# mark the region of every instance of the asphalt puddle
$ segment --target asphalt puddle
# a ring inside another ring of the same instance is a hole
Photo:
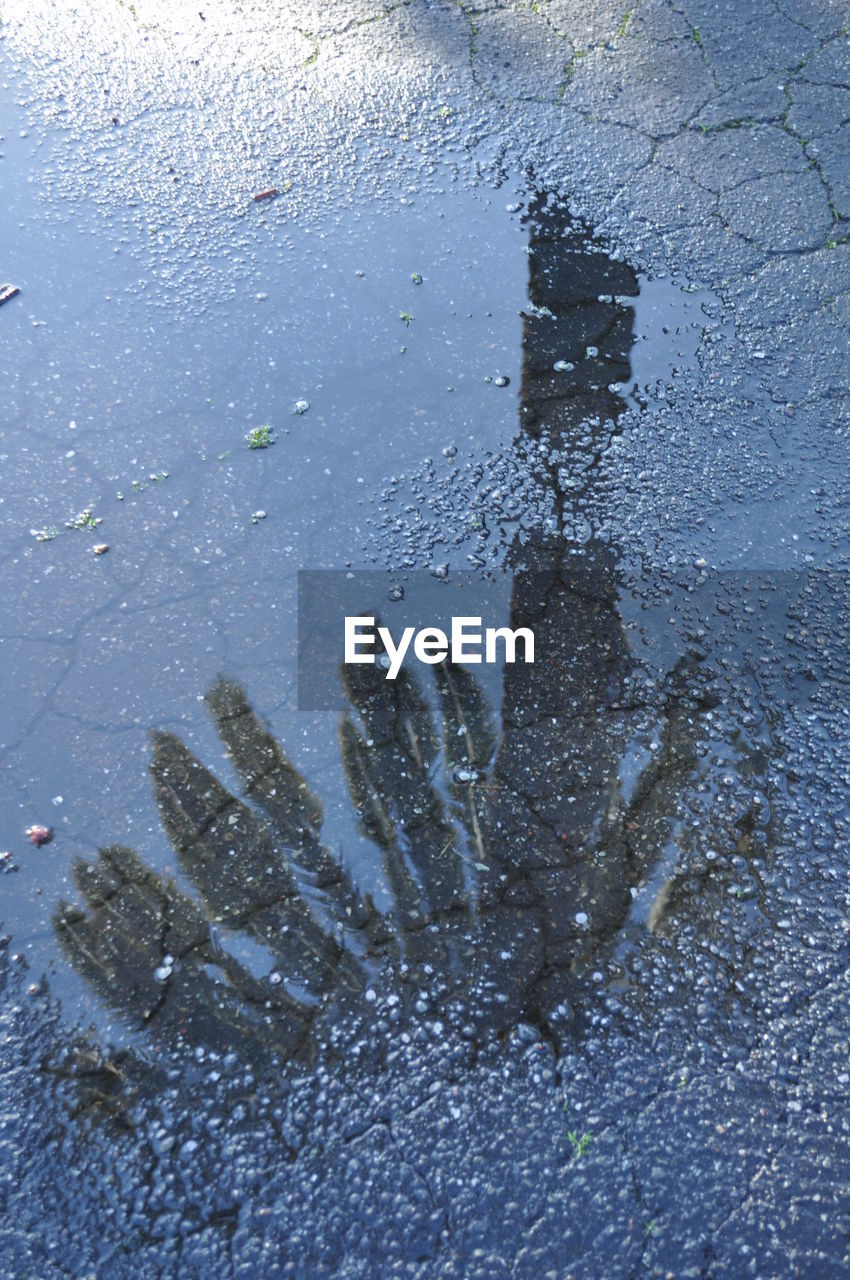
[[[21,115],[5,149],[12,231],[4,269],[22,290],[1,312],[7,373],[2,434],[5,527],[3,649],[4,922],[15,953],[61,1002],[68,1023],[95,1024],[100,1040],[156,1054],[191,1046],[263,1056],[309,1056],[315,1039],[352,1013],[368,1017],[382,982],[397,1018],[453,1001],[471,1002],[482,1035],[530,1021],[555,1038],[581,1023],[584,983],[623,982],[630,946],[661,926],[683,859],[698,871],[712,861],[692,831],[729,843],[746,827],[764,853],[766,816],[750,793],[772,745],[752,734],[723,756],[724,786],[705,781],[705,741],[729,734],[732,719],[710,720],[725,695],[706,680],[692,645],[647,664],[645,630],[627,619],[629,592],[643,612],[658,583],[623,584],[618,545],[597,535],[597,469],[626,412],[636,413],[696,360],[718,300],[687,282],[642,279],[571,220],[565,201],[508,178],[498,190],[470,189],[437,173],[426,190],[303,226],[276,201],[246,202],[235,223],[249,267],[240,287],[222,294],[219,266],[184,295],[157,277],[134,219],[65,213],[26,180],[47,140]],[[543,661],[480,680],[451,667],[431,681],[346,679],[335,713],[297,710],[296,574],[300,568],[379,568],[446,579],[471,568],[488,573],[506,620],[537,629]],[[53,829],[50,842],[27,842],[33,823]]]

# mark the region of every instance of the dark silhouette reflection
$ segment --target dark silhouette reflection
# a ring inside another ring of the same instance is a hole
[[[221,678],[206,700],[239,779],[243,798],[236,797],[173,735],[155,734],[151,770],[160,817],[194,897],[155,873],[131,850],[113,845],[74,869],[82,907],[62,905],[55,924],[70,959],[109,1003],[167,1047],[194,1042],[223,1052],[241,1046],[257,1060],[309,1056],[317,1036],[352,1012],[368,1015],[375,980],[391,983],[400,1012],[428,986],[484,1034],[498,1034],[525,1020],[556,1040],[581,1021],[583,978],[590,963],[617,956],[639,887],[662,868],[648,924],[658,930],[701,891],[699,877],[681,877],[671,845],[691,840],[702,811],[686,797],[709,794],[717,765],[705,748],[705,717],[718,703],[716,672],[693,645],[660,685],[647,683],[628,642],[618,607],[617,550],[593,528],[594,465],[625,406],[618,388],[628,380],[636,277],[629,267],[591,249],[562,208],[541,198],[529,209],[531,305],[523,335],[522,434],[517,446],[552,493],[559,530],[514,542],[511,626],[532,626],[543,662],[507,667],[499,726],[468,668],[434,667],[439,725],[417,680],[404,671],[390,683],[379,666],[347,667],[340,746],[352,801],[366,835],[379,847],[390,906],[383,912],[356,887],[322,841],[322,804],[253,711],[241,686]],[[763,840],[764,815],[731,799],[724,810],[745,857]],[[754,776],[763,770],[762,747],[741,739],[734,749]]]
[[[493,900],[479,916],[476,891],[467,879],[465,855],[472,846],[479,875],[488,872],[482,795],[472,777],[485,778],[496,736],[480,692],[465,670],[447,668],[437,677],[444,724],[439,732],[414,680],[404,673],[391,685],[376,667],[348,682],[349,709],[340,726],[341,749],[350,791],[365,831],[379,847],[393,906],[383,914],[352,883],[321,841],[322,811],[317,797],[255,716],[240,686],[221,678],[206,698],[218,731],[242,783],[244,799],[235,798],[173,735],[155,734],[151,770],[159,813],[183,873],[198,893],[195,899],[151,869],[131,849],[110,845],[93,862],[77,861],[73,876],[85,906],[62,905],[55,920],[62,946],[106,1002],[149,1031],[164,1046],[195,1042],[222,1052],[241,1046],[255,1059],[309,1055],[315,1023],[368,1005],[366,983],[390,961],[412,992],[425,973],[440,973],[460,995],[478,989],[477,1016],[489,1008],[489,1025],[505,1026],[521,1017],[534,929],[517,906]],[[445,764],[460,780],[441,796],[432,780],[445,740],[452,745]],[[497,984],[489,951],[494,945],[501,957]]]
[[[244,786],[246,800],[236,799],[173,735],[155,734],[151,771],[159,814],[183,872],[197,890],[199,902],[143,864],[134,851],[115,845],[102,850],[94,864],[78,860],[73,875],[88,910],[63,906],[55,921],[65,948],[105,1000],[133,1019],[140,1020],[166,1042],[181,1038],[201,1042],[223,1051],[236,1042],[251,1041],[254,1051],[292,1056],[308,1044],[315,1014],[328,991],[342,1002],[363,990],[363,969],[342,945],[339,929],[356,929],[375,944],[387,935],[370,902],[361,898],[321,843],[321,804],[255,717],[240,687],[222,679],[210,692],[207,700],[218,730]],[[338,929],[326,928],[314,917],[295,878],[301,871],[319,892]]]

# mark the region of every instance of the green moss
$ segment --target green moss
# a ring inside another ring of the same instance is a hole
[[[271,426],[267,424],[251,429],[247,434],[245,438],[250,449],[263,449],[267,448],[274,443],[274,439],[271,433]]]
[[[580,1159],[586,1152],[592,1140],[592,1134],[586,1131],[579,1136],[577,1131],[569,1131],[567,1136],[572,1148],[572,1159]]]
[[[631,6],[623,15],[615,34],[617,38],[622,38],[626,35],[630,21],[635,11],[636,6]]]
[[[90,507],[86,507],[72,519],[66,522],[67,529],[81,530],[94,529],[102,523],[102,518],[96,517]]]

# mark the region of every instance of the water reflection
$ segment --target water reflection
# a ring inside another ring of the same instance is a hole
[[[380,911],[322,841],[322,802],[254,712],[242,687],[222,678],[207,695],[207,704],[241,785],[237,797],[173,734],[155,734],[151,770],[159,814],[192,895],[153,871],[130,849],[113,845],[74,869],[82,906],[63,904],[54,922],[66,954],[108,1003],[165,1049],[193,1043],[224,1053],[239,1046],[254,1059],[309,1057],[318,1036],[353,1012],[367,1017],[378,981],[392,986],[394,1008],[420,1010],[426,989],[484,1034],[498,1034],[525,1020],[555,1039],[580,1025],[588,966],[623,964],[623,948],[648,885],[651,901],[641,925],[657,932],[697,901],[679,870],[680,854],[696,837],[717,787],[710,718],[718,704],[717,679],[701,644],[689,644],[660,679],[650,678],[622,619],[617,548],[594,528],[594,466],[624,407],[637,280],[631,268],[590,247],[562,207],[541,197],[529,208],[530,302],[524,324],[520,451],[553,495],[559,531],[517,538],[511,552],[511,626],[533,626],[541,662],[506,668],[499,725],[468,668],[435,668],[437,719],[417,679],[405,672],[391,684],[377,665],[347,669],[340,747],[351,798],[364,832],[380,851],[389,908]],[[721,820],[739,832],[738,855],[750,856],[766,823],[762,808],[736,795],[734,778],[764,772],[764,736],[759,729],[730,747],[724,768],[734,771]]]

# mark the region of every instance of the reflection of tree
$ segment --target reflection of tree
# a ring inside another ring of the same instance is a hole
[[[352,713],[343,720],[341,735],[346,773],[365,828],[380,846],[394,907],[384,916],[356,890],[321,841],[322,807],[288,759],[256,718],[239,686],[221,679],[207,698],[218,730],[241,781],[245,799],[235,798],[174,736],[156,734],[151,768],[160,815],[184,875],[198,893],[194,899],[145,865],[134,851],[115,845],[102,850],[94,862],[78,861],[73,874],[86,909],[64,905],[56,917],[60,938],[73,961],[108,1002],[168,1043],[182,1038],[222,1050],[239,1041],[250,1042],[254,1050],[289,1056],[307,1048],[316,1015],[362,1000],[373,957],[404,958],[407,964],[447,966],[447,946],[469,947],[462,937],[472,924],[455,816],[444,811],[430,779],[441,741],[412,680],[350,687]],[[463,728],[462,759],[487,749],[481,702],[472,683],[447,671],[440,679],[446,716]],[[265,966],[262,975],[238,954],[252,949]],[[308,892],[320,896],[322,919],[308,906]]]
[[[445,1000],[462,999],[488,1034],[530,1020],[552,1035],[578,1010],[582,973],[603,954],[612,955],[627,923],[635,892],[664,855],[669,861],[649,924],[654,928],[706,886],[679,873],[669,845],[688,842],[705,816],[714,765],[704,750],[705,718],[717,701],[712,672],[695,651],[684,657],[650,699],[643,694],[617,606],[616,549],[592,530],[594,462],[623,407],[617,387],[628,379],[632,313],[624,300],[638,292],[631,269],[587,248],[557,207],[532,209],[531,314],[524,325],[523,447],[553,494],[565,537],[515,543],[512,626],[532,625],[545,662],[506,669],[500,729],[466,668],[435,667],[439,726],[415,680],[404,672],[391,684],[378,666],[352,667],[345,676],[348,705],[339,733],[350,794],[364,830],[380,850],[391,906],[384,912],[358,890],[322,842],[322,804],[253,712],[241,687],[222,678],[208,694],[208,707],[240,781],[241,799],[232,794],[172,735],[156,734],[151,769],[162,822],[193,897],[153,871],[132,851],[115,845],[74,869],[83,908],[63,906],[56,925],[67,953],[105,999],[168,1045],[191,1041],[221,1050],[242,1043],[254,1057],[307,1055],[318,1029],[347,1009],[367,1014],[379,971],[403,1004],[437,975]],[[727,804],[728,839],[751,840],[758,817]]]
[[[343,947],[339,928],[356,928],[373,941],[378,937],[376,912],[356,892],[320,842],[321,808],[304,781],[256,719],[240,688],[222,679],[207,697],[217,728],[242,781],[247,799],[237,800],[173,735],[155,734],[151,771],[160,815],[183,872],[198,892],[197,901],[144,865],[133,851],[115,845],[101,851],[95,863],[77,862],[73,876],[89,910],[64,907],[56,919],[62,940],[74,961],[107,1001],[167,1039],[184,1037],[220,1048],[244,1039],[290,1057],[308,1043],[314,1014],[326,991],[343,999],[363,989],[363,969]],[[299,872],[313,883],[338,928],[325,927],[315,918],[295,877]],[[257,961],[268,955],[276,967],[257,977]],[[240,948],[229,945],[238,936]]]
[[[322,806],[277,743],[257,719],[239,685],[221,679],[208,694],[208,706],[241,783],[243,798],[235,797],[173,735],[155,734],[151,770],[161,819],[193,897],[149,868],[132,850],[112,845],[73,871],[85,907],[63,906],[55,920],[65,951],[106,1001],[166,1047],[192,1042],[222,1052],[239,1045],[255,1060],[309,1054],[316,1029],[345,1011],[368,1012],[373,976],[402,975],[396,993],[403,1002],[437,974],[445,997],[474,1005],[473,1021],[491,1034],[526,1019],[557,1035],[557,1020],[574,1004],[580,974],[590,956],[616,938],[629,909],[631,893],[668,831],[674,802],[696,773],[694,712],[700,710],[697,674],[679,671],[660,750],[625,797],[615,767],[627,738],[630,712],[618,703],[615,665],[601,684],[608,698],[577,706],[566,731],[545,704],[540,713],[516,696],[499,747],[486,705],[467,669],[437,668],[439,728],[411,675],[387,683],[379,666],[359,668],[346,684],[349,704],[340,728],[341,749],[352,798],[364,829],[380,849],[392,906],[384,913],[358,891],[322,842]],[[551,613],[556,585],[548,584],[545,608]],[[599,603],[580,596],[580,606],[595,611]],[[567,590],[573,621],[577,602]]]

